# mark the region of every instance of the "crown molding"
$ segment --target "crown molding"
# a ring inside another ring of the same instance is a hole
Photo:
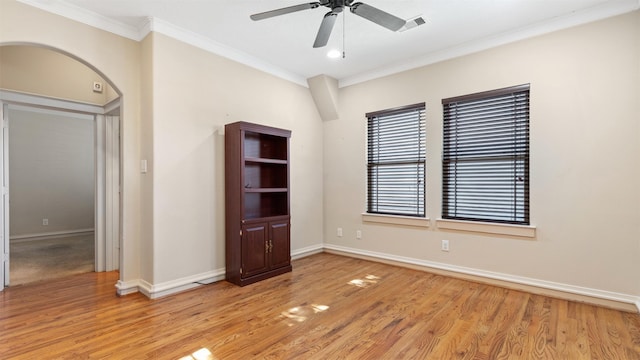
[[[340,88],[432,64],[548,33],[626,13],[640,9],[640,0],[617,0],[608,1],[603,4],[511,31],[475,40],[427,54],[410,60],[392,64],[367,72],[339,79]],[[306,78],[215,41],[157,18],[142,18],[138,27],[126,24],[62,1],[32,0],[16,0],[22,3],[32,6],[135,41],[140,41],[152,31],[160,33],[212,53],[232,60],[308,88]]]
[[[609,1],[600,5],[534,24],[522,28],[475,40],[418,57],[414,59],[393,64],[381,68],[345,78],[339,80],[339,88],[348,86],[422,67],[443,61],[467,55],[503,45],[564,29],[619,15],[640,9],[640,0],[621,0],[617,1]]]
[[[232,60],[302,86],[309,87],[305,78],[230,47],[214,41],[203,36],[177,26],[156,17],[141,18],[138,28],[109,18],[63,1],[29,0],[17,0],[17,1],[66,18],[136,41],[142,41],[151,31],[160,33],[209,52]]]
[[[148,30],[162,34],[217,55],[221,56],[289,81],[308,88],[306,79],[298,75],[285,70],[226,45],[216,42],[201,35],[174,25],[156,17],[147,19],[149,24]]]
[[[63,1],[27,0],[17,0],[17,1],[54,14],[109,32],[133,40],[140,41],[144,36],[141,37],[139,29],[135,27],[112,19],[74,5],[68,3]]]

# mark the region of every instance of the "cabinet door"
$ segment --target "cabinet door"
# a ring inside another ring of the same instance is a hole
[[[290,238],[289,223],[288,220],[269,222],[270,229],[271,259],[271,268],[278,268],[286,266],[290,264],[290,245],[289,236]]]
[[[244,278],[267,271],[269,269],[268,254],[268,232],[267,223],[255,223],[257,224],[244,225],[242,228],[242,238],[241,242],[242,254],[242,272],[241,277]]]

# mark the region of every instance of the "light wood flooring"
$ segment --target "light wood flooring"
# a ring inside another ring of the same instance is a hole
[[[118,273],[87,273],[52,282],[9,288],[0,294],[0,359],[364,359],[640,359],[640,315],[501,288],[368,261],[327,254],[319,254],[295,261],[293,272],[244,287],[238,287],[223,281],[152,301],[139,294],[117,297],[114,286]]]

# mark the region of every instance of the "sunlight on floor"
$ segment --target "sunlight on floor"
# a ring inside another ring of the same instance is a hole
[[[291,308],[281,313],[281,317],[289,321],[287,326],[292,326],[296,323],[300,323],[305,321],[308,317],[310,315],[318,313],[323,312],[329,309],[329,306],[316,304],[309,305],[304,305]]]
[[[210,351],[206,348],[202,348],[191,354],[181,358],[178,360],[216,360],[216,359]]]
[[[382,279],[380,277],[373,275],[368,275],[363,279],[354,279],[349,282],[350,285],[352,285],[364,288],[377,283],[379,279]]]

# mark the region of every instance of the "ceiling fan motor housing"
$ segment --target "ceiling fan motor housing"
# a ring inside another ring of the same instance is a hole
[[[334,13],[338,13],[342,12],[345,6],[350,6],[353,1],[354,0],[332,0],[326,5],[324,6],[330,7]]]

